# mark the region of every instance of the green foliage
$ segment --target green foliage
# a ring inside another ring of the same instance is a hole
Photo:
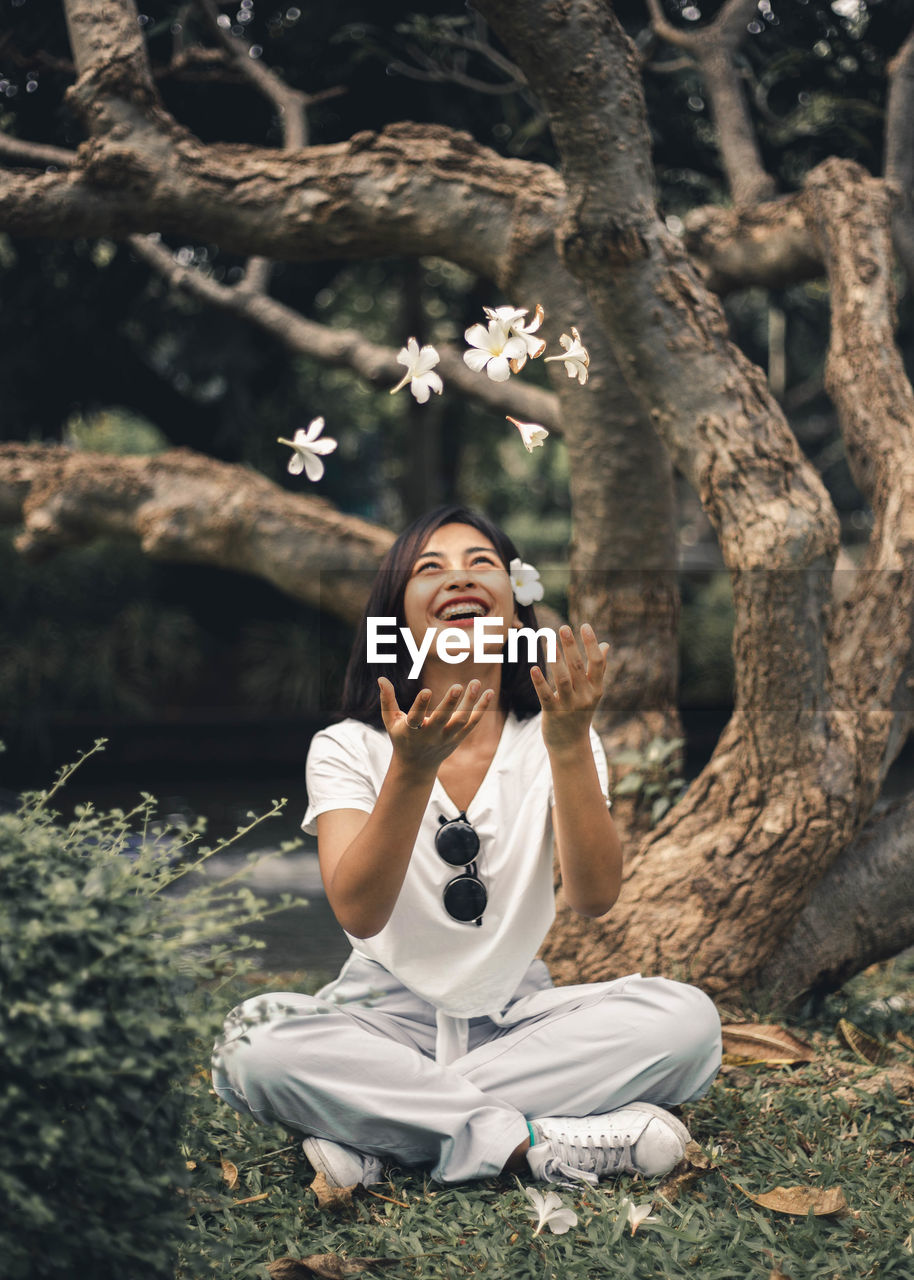
[[[64,440],[71,448],[120,455],[150,455],[165,451],[170,444],[160,429],[139,415],[128,410],[113,408],[84,415],[80,413],[73,414],[64,426]]]
[[[683,738],[668,739],[655,737],[641,750],[626,750],[615,755],[610,763],[614,766],[631,766],[629,772],[612,788],[615,796],[636,796],[640,804],[649,807],[651,826],[656,825],[668,810],[681,796],[685,789],[685,781],[680,775]]]
[[[170,828],[155,822],[153,798],[146,794],[134,810],[97,813],[87,804],[65,825],[48,805],[74,769],[62,770],[53,789],[24,795],[16,812],[0,813],[0,990],[0,1127],[4,1135],[4,1159],[0,1168],[0,1195],[4,1208],[0,1253],[5,1280],[32,1280],[81,1273],[98,1280],[125,1276],[170,1277],[185,1220],[187,1171],[178,1144],[193,1067],[216,1025],[200,981],[223,967],[230,952],[250,943],[242,936],[230,947],[223,939],[262,915],[261,904],[247,891],[204,884],[176,893],[194,879],[188,873],[215,850],[204,849],[187,861],[202,827]]]

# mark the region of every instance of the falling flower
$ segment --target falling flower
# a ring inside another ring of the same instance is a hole
[[[531,1204],[527,1211],[531,1217],[538,1218],[536,1229],[533,1234],[538,1235],[546,1225],[554,1234],[564,1234],[572,1227],[577,1225],[578,1219],[573,1210],[563,1207],[561,1199],[557,1193],[550,1191],[544,1195],[535,1188],[525,1188],[525,1193]]]
[[[627,1219],[630,1226],[632,1237],[636,1233],[640,1225],[645,1222],[654,1222],[660,1220],[655,1216],[651,1215],[652,1204],[648,1203],[637,1206],[630,1199],[626,1198],[621,1202],[620,1209],[627,1209]]]
[[[530,453],[536,447],[542,447],[544,440],[548,437],[549,433],[541,424],[520,422],[509,415],[506,415],[508,421],[512,423],[519,431],[526,450]]]
[[[526,360],[527,344],[525,337],[510,333],[509,328],[497,319],[490,319],[488,327],[478,323],[466,330],[465,338],[473,350],[464,352],[464,362],[477,373],[484,369],[491,381],[504,382],[510,378],[513,361]]]
[[[530,605],[536,600],[542,599],[544,591],[538,572],[532,565],[523,562],[518,558],[513,558],[509,565],[509,576],[514,596],[518,603],[522,605]]]
[[[283,438],[278,438],[278,442],[292,448],[294,452],[288,464],[289,474],[298,475],[304,469],[309,480],[313,482],[320,480],[324,473],[324,464],[319,455],[326,455],[337,449],[337,440],[330,438],[318,439],[325,426],[324,417],[319,417],[311,421],[307,430],[301,428],[295,432],[292,442]]]
[[[544,363],[551,361],[560,360],[564,362],[566,371],[569,377],[578,379],[582,386],[587,382],[590,359],[587,350],[582,344],[578,331],[572,325],[571,330],[571,336],[563,333],[560,337],[559,341],[564,350],[564,355],[546,357]]]
[[[542,339],[533,336],[539,329],[544,319],[544,308],[538,303],[535,308],[534,319],[528,323],[523,322],[528,313],[526,309],[518,309],[508,306],[493,308],[484,307],[483,310],[490,320],[501,324],[510,337],[520,337],[525,343],[525,353],[510,360],[511,371],[516,374],[523,368],[528,357],[534,359],[542,355],[546,348],[546,344]]]
[[[443,390],[443,384],[439,375],[433,371],[440,358],[435,346],[425,345],[420,348],[415,338],[410,337],[406,347],[402,348],[396,358],[397,362],[407,367],[407,372],[398,384],[389,391],[393,395],[410,382],[410,389],[417,402],[423,404],[427,402],[431,391],[441,394]]]

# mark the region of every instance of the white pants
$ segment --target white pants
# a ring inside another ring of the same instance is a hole
[[[354,955],[337,981],[314,996],[284,992],[250,999],[230,1014],[214,1057],[214,1086],[218,1095],[241,1112],[404,1165],[431,1168],[433,1178],[449,1183],[498,1175],[514,1150],[528,1138],[527,1119],[550,1115],[584,1116],[610,1111],[637,1099],[665,1107],[700,1097],[712,1083],[721,1062],[720,1022],[712,1001],[695,987],[659,978],[626,977],[604,983],[554,988],[543,963],[535,960],[507,1012],[518,1016],[510,1025],[497,1025],[486,1017],[470,1020],[469,1052],[444,1067],[435,1062],[436,1010],[399,984],[383,967]]]

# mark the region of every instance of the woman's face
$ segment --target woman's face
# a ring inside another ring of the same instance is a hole
[[[476,527],[460,523],[442,525],[431,534],[416,560],[405,590],[403,607],[406,622],[417,644],[421,644],[427,628],[440,631],[446,628],[459,628],[472,634],[475,617],[501,618],[504,622],[499,634],[493,627],[488,633],[493,640],[485,645],[487,653],[497,653],[503,644],[510,626],[517,625],[512,587],[505,567],[490,540]]]

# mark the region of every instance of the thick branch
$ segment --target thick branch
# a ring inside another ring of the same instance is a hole
[[[393,539],[392,534],[359,518],[343,516],[321,498],[290,493],[245,467],[221,463],[182,448],[151,457],[124,457],[78,452],[59,447],[0,444],[0,525],[24,524],[16,544],[21,553],[38,559],[101,537],[135,540],[151,558],[213,566],[261,576],[289,595],[353,623],[361,616],[376,566]]]
[[[895,246],[906,273],[910,288],[914,289],[914,30],[912,30],[889,67],[889,87],[886,113],[885,156],[884,170],[886,181],[895,199],[893,234]]]
[[[791,997],[819,987],[832,990],[863,967],[894,955],[914,942],[914,796],[874,817],[831,866],[757,981],[761,988]]]
[[[704,268],[707,286],[721,296],[734,290],[755,285],[771,289],[782,289],[791,284],[822,275],[824,268],[820,247],[808,226],[806,212],[798,197],[790,196],[742,210],[712,205],[695,208],[685,215],[685,248]]]

